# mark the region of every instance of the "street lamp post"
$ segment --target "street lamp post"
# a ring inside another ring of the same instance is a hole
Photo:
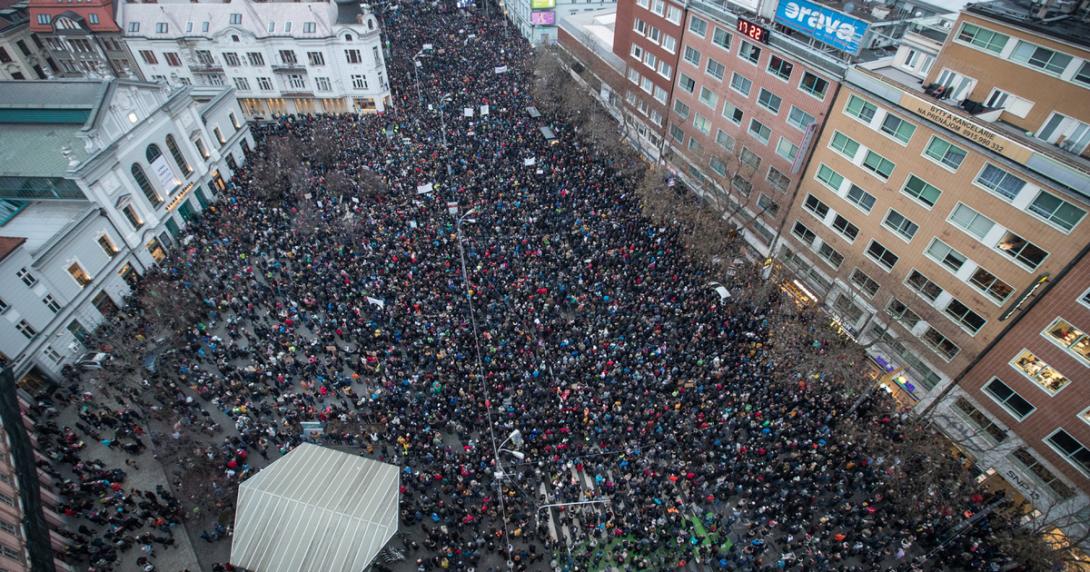
[[[463,286],[471,323],[475,347],[479,384],[486,407],[486,417],[493,454],[493,458],[497,468],[496,477],[497,494],[499,501],[504,528],[507,556],[507,568],[514,568],[512,557],[514,547],[511,541],[508,519],[501,481],[504,476],[499,454],[502,444],[506,444],[507,440],[514,440],[517,444],[521,439],[521,434],[517,431],[513,432],[501,445],[497,445],[492,417],[492,407],[490,395],[485,380],[479,340],[479,335],[471,293],[469,287],[462,231],[462,223],[467,220],[474,222],[470,217],[478,208],[473,207],[456,219],[456,234],[458,245]]]

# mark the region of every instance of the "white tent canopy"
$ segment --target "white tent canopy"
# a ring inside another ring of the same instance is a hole
[[[399,499],[399,469],[395,466],[311,444],[304,443],[241,484],[239,490],[230,563],[254,572],[362,572],[397,530]]]

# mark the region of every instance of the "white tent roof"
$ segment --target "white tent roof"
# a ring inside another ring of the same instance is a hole
[[[339,451],[304,443],[241,484],[239,490],[230,562],[245,569],[258,572],[362,572],[397,530],[399,498],[399,471],[397,467]]]

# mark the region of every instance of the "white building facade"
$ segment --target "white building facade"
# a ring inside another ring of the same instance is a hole
[[[46,79],[50,72],[45,51],[39,41],[32,36],[28,20],[29,12],[24,4],[0,9],[0,80]]]
[[[383,111],[389,103],[390,92],[377,18],[354,0],[291,2],[238,2],[166,0],[155,3],[124,3],[117,7],[119,25],[145,79],[181,85],[232,86],[247,117],[267,118],[275,114],[298,113],[362,113]]]
[[[17,380],[34,369],[40,378],[57,378],[61,368],[92,348],[84,341],[105,317],[122,305],[133,281],[184,240],[185,227],[214,202],[254,145],[242,112],[231,88],[174,87],[127,80],[94,81],[0,82],[0,219],[0,358],[14,369]]]

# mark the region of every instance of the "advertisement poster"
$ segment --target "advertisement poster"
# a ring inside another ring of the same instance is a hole
[[[531,13],[531,22],[533,25],[550,26],[555,25],[555,10],[536,10]]]
[[[868,27],[867,23],[835,10],[804,0],[786,0],[779,3],[775,17],[777,22],[845,52],[857,55],[862,48],[861,43]]]
[[[555,0],[531,0],[531,8],[536,10],[537,9],[550,9],[555,8],[556,3]]]
[[[153,174],[161,189],[168,192],[172,191],[174,188],[181,184],[181,179],[176,175],[164,156],[161,155],[151,163],[151,167]]]

